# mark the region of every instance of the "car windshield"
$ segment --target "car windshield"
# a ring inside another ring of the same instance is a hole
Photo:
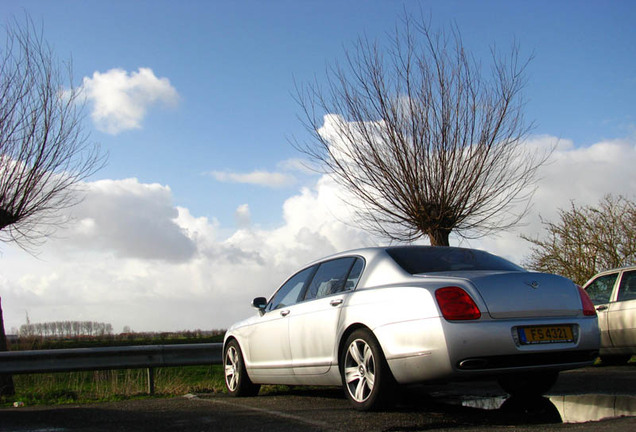
[[[483,251],[450,247],[424,247],[402,247],[388,248],[387,252],[399,266],[409,273],[414,274],[454,271],[473,271],[477,270],[504,271],[525,271],[524,269],[504,259]]]

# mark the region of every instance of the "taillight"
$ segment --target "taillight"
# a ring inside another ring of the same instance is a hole
[[[435,290],[435,296],[443,316],[448,320],[473,320],[481,318],[481,312],[471,297],[460,287],[446,287]]]
[[[578,288],[583,308],[583,316],[596,316],[597,314],[595,307],[588,294],[579,285]]]

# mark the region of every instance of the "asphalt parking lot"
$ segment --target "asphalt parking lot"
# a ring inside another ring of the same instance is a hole
[[[619,367],[589,368],[563,373],[549,397],[526,401],[508,399],[494,383],[483,382],[467,383],[406,389],[400,393],[395,408],[386,412],[362,413],[352,410],[339,389],[308,389],[298,388],[253,398],[236,399],[223,394],[186,395],[182,397],[146,399],[111,403],[71,406],[13,408],[0,410],[0,431],[45,431],[49,432],[80,431],[334,431],[358,432],[369,431],[436,431],[440,430],[483,431],[563,431],[626,431],[636,430],[636,417],[625,417],[636,414],[636,365]],[[577,405],[583,406],[581,412],[586,415],[599,414],[608,418],[589,421],[579,419],[574,423],[563,423],[562,413],[573,414]]]

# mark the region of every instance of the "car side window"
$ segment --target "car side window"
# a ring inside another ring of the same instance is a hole
[[[636,300],[636,271],[630,271],[624,273],[622,277],[619,289],[618,296],[618,301]]]
[[[364,265],[364,261],[360,258],[356,258],[355,262],[352,267],[349,273],[344,289],[347,291],[352,290],[356,287],[359,280],[361,276]]]
[[[586,291],[594,304],[597,305],[609,303],[614,285],[618,276],[617,272],[612,274],[604,275],[597,278],[586,287]]]
[[[340,292],[344,291],[348,276],[356,259],[355,257],[347,257],[321,263],[304,296],[304,300],[309,300],[323,297]]]
[[[309,280],[316,270],[316,266],[313,266],[302,271],[293,276],[279,288],[266,307],[266,311],[278,309],[292,305],[298,302],[300,296]]]

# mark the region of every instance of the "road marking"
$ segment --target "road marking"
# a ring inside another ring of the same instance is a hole
[[[183,396],[188,399],[194,399],[234,407],[234,408],[238,407],[243,408],[260,413],[296,421],[302,423],[320,428],[324,430],[337,431],[333,426],[325,422],[313,420],[279,411],[250,406],[226,401],[215,398],[200,398],[196,395],[190,394]]]

